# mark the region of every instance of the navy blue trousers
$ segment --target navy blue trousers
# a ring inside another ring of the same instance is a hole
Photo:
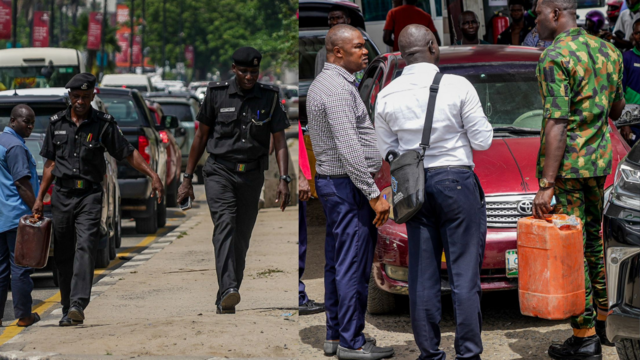
[[[14,315],[16,319],[30,317],[32,308],[32,298],[31,293],[33,289],[34,285],[30,276],[33,272],[32,268],[17,266],[14,261],[14,254],[16,242],[17,229],[12,230],[0,233],[0,318],[4,316],[4,311],[8,293],[9,283],[11,283],[12,294],[14,309]]]
[[[327,324],[326,340],[339,340],[341,346],[350,349],[357,349],[365,345],[364,331],[369,281],[377,232],[373,222],[375,215],[366,197],[353,183],[349,178],[332,179],[316,177],[316,190],[321,201],[327,220],[325,247],[325,305]]]
[[[305,285],[301,279],[304,273],[306,260],[307,242],[307,232],[306,215],[307,201],[299,201],[299,305],[303,305],[309,300],[305,290]]]
[[[419,359],[431,359],[444,360],[446,356],[445,352],[439,349],[441,337],[439,325],[441,318],[441,288],[440,275],[442,251],[445,252],[456,326],[455,349],[457,354],[456,359],[479,359],[483,349],[481,337],[482,318],[480,304],[481,294],[480,275],[486,239],[486,209],[483,192],[479,181],[473,172],[469,170],[451,168],[425,171],[425,202],[421,210],[406,224],[409,244],[409,289],[411,321],[415,339],[421,353]]]

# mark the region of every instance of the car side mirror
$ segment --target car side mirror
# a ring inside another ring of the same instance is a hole
[[[613,122],[619,128],[624,126],[635,125],[640,124],[640,105],[632,104],[627,104],[624,109],[619,119]]]
[[[179,121],[177,117],[172,115],[164,115],[162,118],[162,124],[168,129],[175,129],[179,127]]]

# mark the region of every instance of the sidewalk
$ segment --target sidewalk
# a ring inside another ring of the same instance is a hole
[[[132,356],[193,359],[258,357],[263,358],[296,358],[293,348],[299,346],[297,316],[297,207],[290,207],[283,213],[278,209],[261,210],[253,233],[241,292],[242,300],[235,315],[215,315],[215,301],[217,286],[212,240],[213,227],[205,202],[200,199],[197,215],[171,233],[151,244],[149,248],[94,285],[94,294],[102,294],[93,300],[85,312],[85,324],[77,327],[60,328],[57,323],[61,316],[60,306],[39,323],[23,332],[0,348],[0,358],[26,358],[33,354],[38,359],[75,359],[128,358]],[[10,357],[18,351],[18,357]]]

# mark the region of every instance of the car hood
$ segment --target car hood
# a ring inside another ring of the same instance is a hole
[[[536,174],[536,164],[540,142],[539,137],[517,137],[513,138],[494,138],[491,147],[485,151],[474,151],[475,172],[480,180],[481,184],[486,195],[520,193],[532,193],[538,190]]]

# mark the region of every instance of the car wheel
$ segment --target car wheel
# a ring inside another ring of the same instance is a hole
[[[167,200],[166,196],[165,196],[160,204],[158,204],[157,211],[157,224],[158,228],[162,228],[166,225],[167,215]]]
[[[98,249],[96,255],[95,264],[95,268],[107,268],[110,262],[109,253],[109,245],[103,249]]]
[[[197,183],[200,184],[204,184],[203,169],[202,165],[195,168],[197,169],[196,170],[195,173],[197,177]]]
[[[640,340],[623,339],[620,341],[615,343],[618,356],[620,360],[635,360],[640,359]]]
[[[140,234],[152,234],[156,233],[158,229],[158,225],[157,220],[158,220],[157,209],[157,203],[154,198],[151,198],[150,203],[154,205],[154,210],[150,217],[144,218],[136,218],[135,221],[136,232]]]
[[[110,237],[108,241],[109,257],[110,261],[111,260],[115,259],[116,255],[116,251],[115,234],[115,223],[114,225],[114,236]]]
[[[166,202],[168,207],[176,207],[178,206],[177,201],[177,196],[179,184],[180,175],[178,173],[170,185],[168,191],[167,189]]]
[[[392,312],[395,308],[395,295],[387,292],[379,288],[376,283],[373,272],[370,277],[368,293],[367,305],[367,309],[370,314],[384,314]]]
[[[117,214],[117,218],[115,224],[115,236],[114,234],[115,242],[115,247],[120,249],[121,245],[122,235],[121,230],[122,214],[119,205],[116,205],[117,209],[116,214]]]

